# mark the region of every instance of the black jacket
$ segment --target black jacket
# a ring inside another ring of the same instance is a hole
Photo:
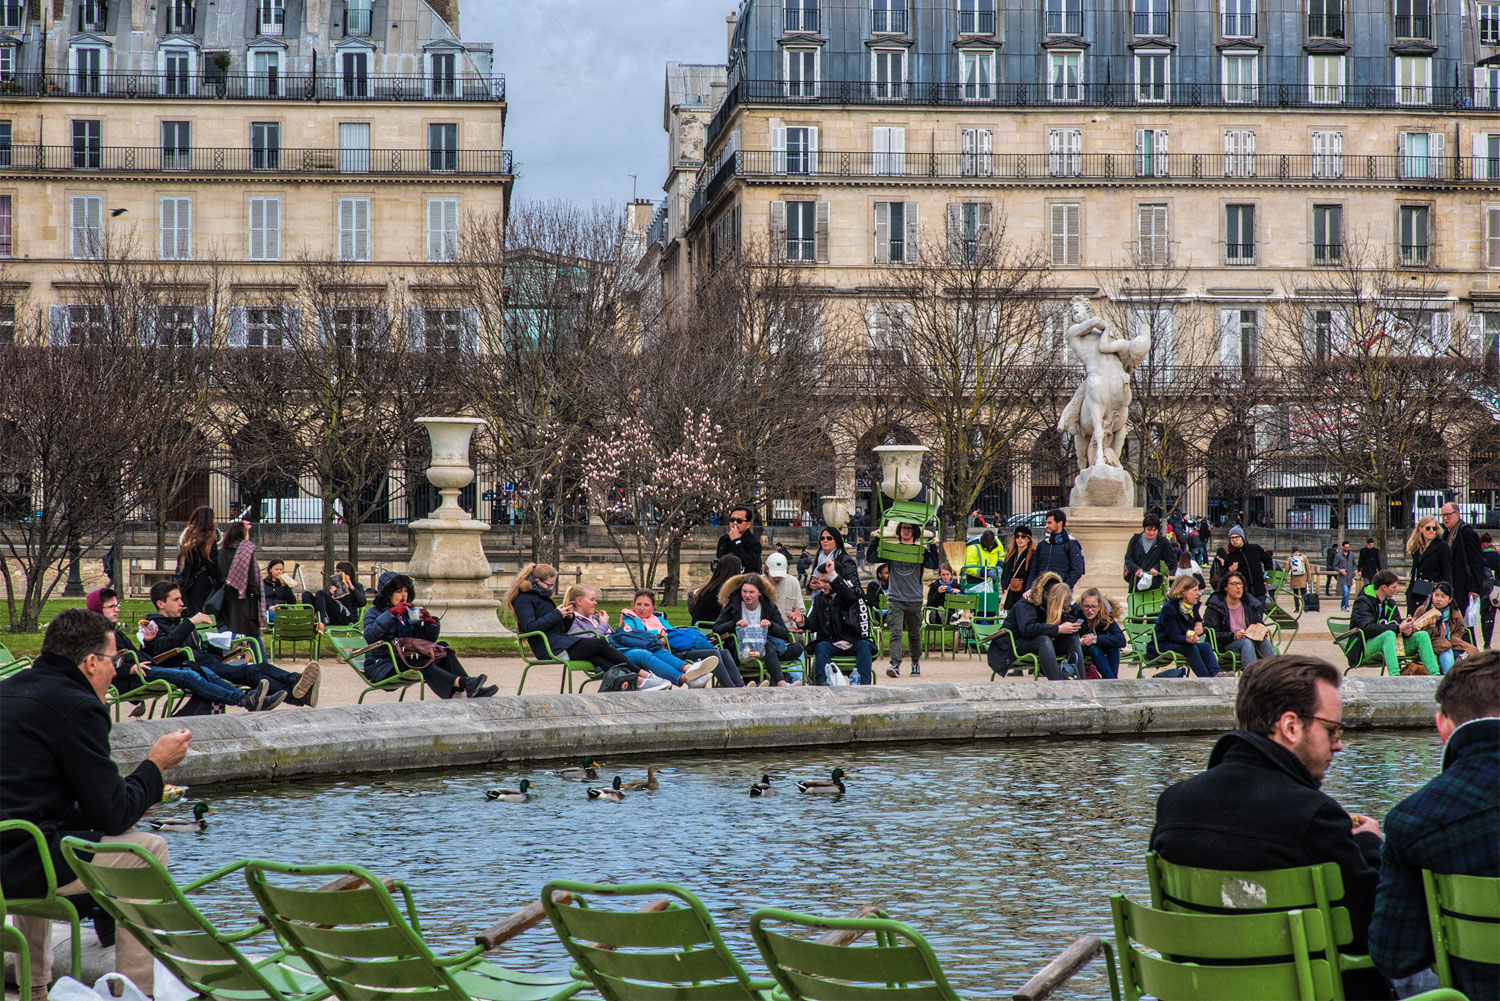
[[[1150,574],[1170,576],[1176,566],[1178,557],[1177,551],[1163,533],[1158,533],[1156,539],[1148,544],[1143,532],[1134,534],[1129,542],[1125,556],[1125,582],[1133,586],[1137,572],[1144,570]],[[1163,562],[1168,569],[1162,571]]]
[[[1040,573],[1040,565],[1034,542],[1023,553],[1014,547],[1007,555],[1002,565],[999,584],[1004,594],[1004,603],[1007,609],[1023,599]],[[1014,578],[1024,581],[1022,589],[1018,591],[1011,590],[1011,582]]]
[[[1259,545],[1247,542],[1241,548],[1231,551],[1226,547],[1217,551],[1210,570],[1210,584],[1216,590],[1221,589],[1223,579],[1233,569],[1245,576],[1247,593],[1263,600],[1267,594],[1265,572],[1274,568],[1272,560]]]
[[[711,589],[705,585],[690,602],[689,609],[691,624],[702,622],[712,623],[716,621],[723,609],[718,599],[716,589]]]
[[[180,588],[185,607],[185,616],[190,617],[201,611],[204,602],[222,582],[223,576],[219,566],[219,548],[216,541],[212,545],[206,562],[190,556],[186,561],[180,559],[173,578]]]
[[[187,660],[181,655],[171,658],[164,662],[158,659],[160,655],[168,651],[185,647],[192,651],[194,664],[201,664],[220,660],[218,653],[203,644],[194,624],[186,614],[180,618],[172,619],[158,613],[152,613],[146,618],[157,625],[158,631],[154,638],[145,642],[142,648],[142,655],[158,666],[167,667],[187,666]]]
[[[1360,576],[1368,580],[1373,578],[1383,567],[1383,561],[1380,550],[1374,547],[1366,546],[1359,550],[1357,565]]]
[[[265,598],[265,602],[268,607],[279,605],[297,604],[297,596],[294,590],[278,580],[269,580],[262,577],[260,586]]]
[[[762,548],[759,536],[751,527],[737,540],[732,540],[727,532],[719,538],[716,550],[716,559],[728,555],[734,555],[741,560],[743,572],[762,573]]]
[[[242,595],[231,588],[227,590],[223,609],[217,617],[218,626],[240,635],[259,637],[261,633],[261,580],[256,562],[252,559],[246,582],[246,593]],[[221,580],[226,580],[238,548],[238,546],[219,550],[218,559]]]
[[[1215,631],[1218,651],[1224,651],[1232,640],[1232,631],[1229,624],[1229,611],[1227,603],[1221,594],[1215,593],[1208,598],[1202,613],[1202,620],[1206,629]],[[1247,593],[1240,599],[1245,613],[1245,624],[1249,625],[1263,622],[1264,604]]]
[[[1014,605],[1006,618],[1005,627],[1011,630],[1019,641],[1033,640],[1042,637],[1056,639],[1059,634],[1057,624],[1050,624],[1045,621],[1043,609],[1028,599],[1023,599]]]
[[[1084,557],[1080,544],[1065,529],[1054,536],[1044,535],[1040,541],[1034,543],[1037,549],[1038,573],[1055,572],[1070,588],[1075,587],[1086,571]]]
[[[1433,583],[1442,582],[1453,584],[1453,575],[1454,571],[1451,550],[1448,544],[1440,538],[1435,537],[1419,554],[1413,556],[1411,575],[1411,581],[1421,580]],[[1461,607],[1468,605],[1466,596],[1462,602]]]
[[[362,633],[365,644],[388,642],[393,643],[400,638],[417,638],[435,642],[439,641],[441,626],[440,622],[422,622],[412,623],[408,616],[396,617],[388,606],[380,609],[372,608],[365,618]],[[364,657],[364,673],[372,680],[379,680],[397,672],[385,647],[380,647],[369,651]],[[529,631],[525,626],[518,631]],[[521,606],[518,598],[517,609]],[[558,649],[554,640],[554,650]]]
[[[1449,545],[1451,556],[1451,579],[1455,592],[1455,601],[1461,609],[1467,608],[1468,593],[1487,594],[1486,582],[1493,586],[1483,556],[1482,546],[1477,532],[1467,523],[1460,522],[1455,530],[1445,532],[1444,539]]]
[[[59,885],[73,880],[59,850],[60,839],[69,833],[96,840],[103,835],[120,835],[131,829],[151,806],[161,801],[164,786],[160,770],[148,758],[124,779],[110,756],[110,717],[104,705],[76,665],[56,655],[44,654],[29,668],[0,682],[0,733],[4,734],[4,751],[0,758],[0,819],[24,819],[39,826],[48,842]],[[0,886],[9,897],[36,896],[44,892],[44,876],[31,837],[8,831],[0,842]]]
[[[1204,868],[1255,871],[1335,862],[1341,870],[1344,886],[1343,905],[1349,910],[1354,936],[1346,952],[1365,953],[1380,863],[1381,838],[1373,833],[1352,834],[1350,814],[1321,790],[1301,762],[1291,752],[1264,736],[1235,730],[1222,737],[1212,750],[1206,771],[1168,787],[1158,799],[1150,847],[1172,864]],[[1389,997],[1381,979],[1361,979],[1352,987],[1346,977],[1346,990],[1351,998]]]
[[[1366,585],[1355,598],[1351,607],[1351,628],[1362,630],[1364,637],[1371,638],[1382,633],[1399,630],[1400,612],[1394,601],[1383,602],[1376,593],[1372,585]],[[1347,652],[1348,662],[1352,665],[1358,663],[1363,654],[1364,644],[1360,638],[1355,637],[1350,642]]]
[[[531,591],[523,591],[517,595],[513,609],[517,622],[517,631],[521,633],[534,632],[544,633],[553,653],[560,653],[582,638],[582,634],[572,634],[568,632],[570,620],[565,617],[550,597],[544,597]],[[546,654],[541,642],[538,638],[533,637],[528,640],[537,656],[542,658]],[[382,636],[371,638],[373,623],[365,628],[366,641],[371,642],[388,637]],[[381,618],[395,618],[383,612],[379,617],[367,613],[367,620],[377,620]],[[436,635],[420,637],[436,640]]]
[[[1180,653],[1188,645],[1187,633],[1204,620],[1199,606],[1195,605],[1192,610],[1193,614],[1190,618],[1181,609],[1181,601],[1168,599],[1163,605],[1155,622],[1155,633],[1158,646],[1163,649],[1175,649]]]
[[[831,583],[831,593],[815,591],[806,619],[807,628],[814,632],[818,642],[856,641],[870,638],[869,608],[858,591],[856,583],[840,575]]]

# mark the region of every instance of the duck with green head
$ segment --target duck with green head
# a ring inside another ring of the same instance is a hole
[[[599,763],[593,757],[586,757],[580,766],[573,766],[557,770],[556,774],[562,778],[576,780],[592,780],[598,778],[598,769]]]
[[[151,830],[166,832],[200,832],[206,829],[207,823],[204,818],[207,813],[216,812],[204,802],[193,803],[193,818],[166,818],[148,821]]]
[[[839,795],[845,793],[845,786],[843,781],[845,774],[842,768],[836,767],[832,770],[830,780],[815,779],[798,781],[797,785],[800,792],[810,794]]]
[[[617,775],[613,781],[612,786],[607,788],[591,787],[587,790],[588,798],[592,800],[603,800],[615,802],[622,801],[625,797],[622,788],[622,779]]]
[[[514,802],[519,803],[528,801],[531,784],[528,779],[522,778],[517,789],[503,788],[490,789],[485,792],[485,800],[490,801]]]

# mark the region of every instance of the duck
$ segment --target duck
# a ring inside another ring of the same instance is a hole
[[[587,790],[588,798],[593,801],[599,799],[616,802],[622,801],[625,797],[622,788],[622,781],[618,775],[613,780],[612,786],[608,788],[591,787]]]
[[[771,784],[770,778],[769,774],[763,774],[758,782],[753,783],[750,788],[749,795],[752,797],[759,797],[773,795],[776,791]]]
[[[655,791],[659,789],[659,783],[657,775],[660,769],[656,766],[649,766],[647,770],[647,778],[643,780],[635,780],[622,783],[619,788],[628,791]]]
[[[585,757],[581,766],[570,767],[557,770],[555,774],[565,779],[580,780],[592,780],[598,778],[598,763],[593,757]]]
[[[525,802],[529,800],[529,791],[531,784],[527,778],[520,781],[518,789],[498,788],[487,790],[484,795],[487,801],[519,802]]]
[[[152,830],[167,832],[200,832],[206,829],[207,823],[204,818],[205,814],[215,811],[204,802],[193,803],[193,815],[191,819],[183,817],[158,819],[149,821],[149,825]]]
[[[810,780],[798,780],[797,785],[800,792],[811,794],[830,794],[837,795],[845,793],[845,786],[843,780],[845,773],[841,768],[835,767],[831,773],[831,780],[814,779]]]

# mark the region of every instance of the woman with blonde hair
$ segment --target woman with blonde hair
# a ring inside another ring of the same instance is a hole
[[[722,609],[712,630],[735,643],[735,653],[742,675],[752,674],[756,660],[764,664],[766,679],[772,687],[792,684],[783,675],[780,664],[782,655],[794,660],[802,652],[799,644],[794,647],[790,633],[776,604],[776,590],[768,579],[758,573],[743,573],[729,579],[720,587],[719,600]],[[757,650],[750,642],[742,642],[747,636],[747,630],[764,630],[764,646]]]
[[[1039,575],[1024,599],[1013,606],[1006,623],[1016,636],[1016,647],[1018,655],[1035,654],[1042,674],[1050,680],[1067,680],[1069,674],[1059,665],[1070,662],[1074,667],[1073,678],[1082,675],[1082,654],[1078,636],[1083,628],[1071,609],[1071,590],[1056,573],[1049,571]]]
[[[184,617],[191,617],[201,612],[204,602],[224,582],[218,559],[218,533],[212,507],[204,505],[194,510],[179,539],[178,563],[174,577],[184,603]]]
[[[571,631],[576,612],[571,608],[559,608],[554,600],[557,571],[548,564],[529,564],[521,570],[507,592],[504,603],[515,613],[518,633],[539,633],[543,635],[527,637],[537,657],[548,657],[548,644],[552,654],[562,661],[584,661],[592,664],[601,671],[616,667],[634,671],[628,660],[605,639],[597,635],[587,635]]]
[[[1407,541],[1406,550],[1411,557],[1412,567],[1407,589],[1407,615],[1411,616],[1417,607],[1429,599],[1436,585],[1441,582],[1452,584],[1453,573],[1451,548],[1441,535],[1438,519],[1432,516],[1420,518]]]
[[[1097,588],[1087,588],[1079,594],[1076,608],[1081,627],[1078,640],[1085,659],[1086,678],[1096,673],[1099,678],[1116,679],[1122,650],[1127,641],[1119,622],[1124,611],[1118,601],[1105,595]]]
[[[598,592],[593,586],[581,583],[570,586],[565,593],[561,609],[574,611],[574,620],[569,632],[600,636],[606,640],[640,671],[639,687],[643,689],[678,685],[703,689],[711,683],[713,670],[718,666],[718,657],[711,655],[691,664],[659,646],[644,644],[627,645],[635,638],[626,639],[621,631],[612,628],[609,614],[598,607]]]
[[[1158,648],[1163,652],[1171,652],[1182,656],[1195,676],[1212,677],[1221,673],[1221,668],[1206,636],[1199,603],[1201,588],[1197,580],[1191,577],[1180,577],[1173,580],[1168,595],[1156,622],[1155,633]]]

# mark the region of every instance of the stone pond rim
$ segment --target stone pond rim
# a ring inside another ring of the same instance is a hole
[[[951,683],[876,687],[716,690],[712,691],[513,696],[455,702],[426,701],[128,722],[114,725],[111,742],[123,773],[135,767],[158,737],[187,724],[195,733],[188,758],[169,774],[171,782],[193,786],[334,777],[465,764],[535,761],[591,755],[708,752],[928,740],[974,740],[1221,732],[1232,728],[1235,678],[1062,682]],[[1435,678],[1382,676],[1347,678],[1343,687],[1345,722],[1353,729],[1433,726]]]

